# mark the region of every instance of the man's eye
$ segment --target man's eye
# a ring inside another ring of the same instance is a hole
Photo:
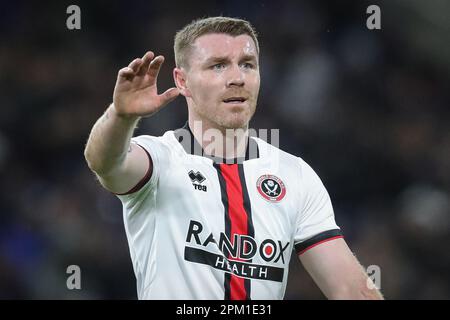
[[[223,63],[218,63],[220,64],[216,64],[212,66],[212,69],[217,70],[222,70],[225,66],[225,64]]]
[[[247,69],[253,69],[254,67],[255,66],[251,63],[243,63],[242,66]]]

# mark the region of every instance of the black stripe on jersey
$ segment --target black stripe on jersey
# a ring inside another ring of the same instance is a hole
[[[229,240],[231,237],[231,222],[230,217],[228,213],[229,211],[229,207],[228,198],[226,190],[226,182],[222,174],[220,169],[220,165],[214,162],[213,165],[216,169],[218,174],[218,178],[221,191],[221,199],[224,207],[225,225],[225,233]],[[225,291],[224,298],[226,300],[230,300],[231,296],[231,287],[230,289],[231,276],[229,273],[225,273],[224,280],[224,287]]]
[[[224,290],[225,288],[224,296],[224,300],[231,300],[231,274],[229,273],[225,273],[224,276]]]
[[[295,247],[297,254],[300,254],[304,252],[308,249],[320,243],[325,241],[330,240],[333,238],[339,238],[343,237],[343,235],[340,229],[332,229],[334,230],[329,230],[321,233],[303,242],[296,244]]]
[[[284,269],[279,267],[270,266],[232,260],[228,260],[223,254],[218,254],[206,251],[207,250],[185,246],[184,259],[191,262],[212,266],[211,267],[219,270],[226,271],[225,275],[231,276],[231,274],[239,275],[244,278],[248,278],[266,281],[271,281],[282,282],[284,278]],[[233,273],[232,269],[236,270]]]
[[[248,235],[254,239],[255,233],[252,217],[251,206],[251,205],[249,196],[246,184],[245,175],[244,171],[243,164],[238,164],[238,171],[240,179],[242,189],[244,210],[246,211],[247,215],[247,225]],[[250,279],[246,279],[244,283],[247,295],[247,299],[251,301],[251,286]]]

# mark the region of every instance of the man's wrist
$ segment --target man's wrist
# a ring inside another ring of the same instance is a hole
[[[120,120],[120,121],[132,123],[136,122],[141,118],[140,116],[132,115],[121,114],[117,112],[117,110],[114,105],[114,103],[111,103],[107,111],[111,113],[113,117]]]

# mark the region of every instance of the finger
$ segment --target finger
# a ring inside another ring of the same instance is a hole
[[[130,63],[128,67],[132,69],[135,73],[138,72],[139,68],[140,67],[142,63],[142,59],[138,58],[135,59]]]
[[[175,99],[180,93],[179,89],[174,87],[167,90],[163,93],[160,96],[161,106],[163,106]]]
[[[125,78],[127,79],[133,76],[134,74],[134,70],[129,67],[125,67],[121,69],[120,69],[118,73],[118,77],[121,78]]]
[[[138,76],[142,76],[146,73],[151,62],[154,56],[154,53],[150,51],[149,51],[142,57],[142,61],[143,61],[139,68],[139,70],[137,73]]]
[[[155,79],[157,78],[160,68],[164,61],[164,57],[162,56],[156,56],[150,64],[147,72],[149,75]]]

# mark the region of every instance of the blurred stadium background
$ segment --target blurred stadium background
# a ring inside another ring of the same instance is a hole
[[[281,128],[281,148],[305,158],[320,175],[332,198],[337,219],[351,248],[365,266],[378,265],[381,269],[381,289],[387,299],[450,299],[450,123],[450,2],[409,0],[369,1],[179,1],[133,1],[73,1],[43,2],[1,1],[0,11],[0,299],[136,299],[135,281],[123,227],[120,201],[99,187],[84,162],[83,148],[91,127],[111,101],[117,71],[150,48],[167,57],[158,81],[161,90],[173,85],[171,71],[174,66],[172,47],[174,33],[194,18],[218,15],[241,17],[251,21],[260,34],[262,87],[257,112],[251,124],[252,128]],[[184,99],[179,98],[153,118],[141,122],[138,132],[155,135],[182,126],[187,116]],[[286,299],[324,299],[296,258],[292,260]],[[371,3],[381,6],[382,31],[371,31],[366,28],[366,9]],[[66,267],[79,264],[82,272],[82,290],[69,291],[66,287]],[[72,4],[80,5],[82,26],[78,32],[66,29],[66,8]]]

